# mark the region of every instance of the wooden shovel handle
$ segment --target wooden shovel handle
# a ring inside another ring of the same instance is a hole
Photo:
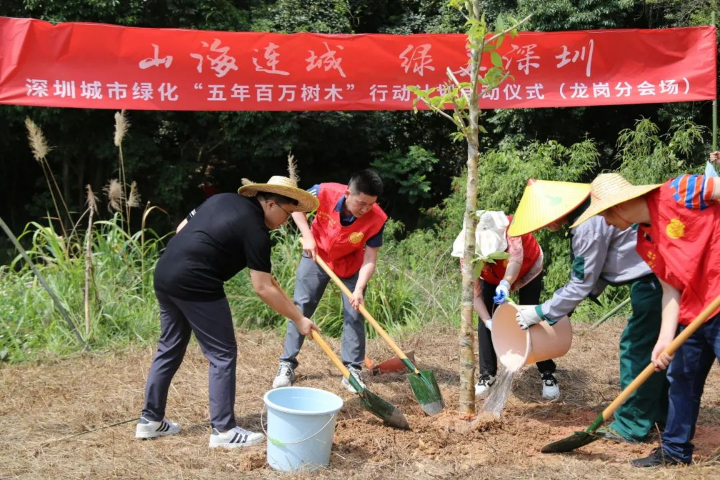
[[[399,347],[361,303],[359,310],[365,318],[392,349],[398,357],[407,363],[409,360],[407,356]],[[316,254],[315,259],[321,267],[348,298],[352,300],[352,294],[350,291],[335,273],[330,268],[319,255]],[[414,369],[414,373],[419,374],[418,369],[413,365]]]
[[[332,350],[317,331],[311,331],[311,334],[308,338],[315,341],[321,348],[335,365],[342,373],[345,378],[348,379],[350,374],[347,368]],[[287,294],[278,283],[275,278],[271,276],[272,282],[277,289],[285,296],[287,300],[294,304]],[[298,312],[302,315],[302,312],[295,306]]]
[[[715,300],[708,305],[667,347],[663,350],[662,354],[672,355],[691,335],[697,331],[712,313],[720,307],[720,295]],[[619,408],[627,399],[633,393],[655,372],[655,365],[651,362],[618,396],[602,413],[603,420],[606,420],[610,418],[617,408]]]

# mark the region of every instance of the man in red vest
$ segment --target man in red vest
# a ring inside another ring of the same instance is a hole
[[[661,281],[663,292],[662,324],[659,337],[651,355],[657,371],[668,369],[667,376],[670,383],[668,417],[661,444],[648,457],[632,461],[636,467],[649,467],[661,465],[691,464],[693,448],[692,441],[705,382],[712,365],[720,355],[720,309],[714,312],[707,322],[683,343],[672,357],[662,353],[666,346],[713,300],[720,294],[720,203],[720,184],[715,179],[701,175],[681,175],[661,185],[632,185],[619,175],[612,173],[598,176],[591,185],[591,205],[578,219],[573,228],[598,213],[607,223],[623,230],[638,223],[637,251]]]
[[[351,299],[343,296],[344,325],[342,338],[341,359],[354,377],[363,385],[360,377],[361,365],[365,355],[365,333],[364,320],[359,312],[359,306],[364,304],[364,291],[375,270],[378,249],[382,244],[382,233],[387,216],[376,202],[383,189],[382,181],[377,174],[367,169],[353,174],[347,186],[335,183],[322,183],[308,190],[319,198],[319,204],[311,229],[304,213],[293,214],[293,218],[302,235],[303,253],[297,273],[294,295],[294,302],[307,318],[313,315],[330,278],[315,261],[317,254],[322,258],[353,294]],[[298,365],[297,358],[305,338],[293,324],[288,324],[279,368],[273,383],[273,388],[290,386],[296,380],[295,370]],[[354,389],[344,378],[341,384],[354,394]]]

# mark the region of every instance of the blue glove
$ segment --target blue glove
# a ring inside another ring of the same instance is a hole
[[[503,279],[500,283],[496,288],[495,293],[493,300],[495,304],[502,304],[506,302],[509,296],[510,286],[509,282]]]

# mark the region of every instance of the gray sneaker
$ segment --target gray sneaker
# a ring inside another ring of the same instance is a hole
[[[356,379],[360,386],[360,387],[365,388],[365,384],[363,382],[361,378],[361,371],[359,368],[352,366],[348,366],[348,369],[351,375]],[[347,379],[343,378],[341,382],[341,386],[348,390],[349,392],[354,393],[359,393],[355,389],[350,383]]]
[[[296,378],[293,367],[289,362],[285,362],[281,361],[278,370],[277,374],[273,382],[273,388],[290,387],[295,382]]]

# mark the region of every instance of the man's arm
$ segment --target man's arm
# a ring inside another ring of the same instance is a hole
[[[363,263],[359,271],[358,279],[350,304],[357,310],[359,310],[360,305],[364,303],[364,290],[375,271],[378,249],[366,245],[364,255]]]
[[[176,229],[176,233],[178,233],[186,226],[188,222],[187,218],[186,218],[180,223]]]
[[[663,292],[662,301],[662,320],[660,332],[657,342],[653,350],[651,359],[655,365],[655,371],[666,370],[675,355],[660,354],[673,340],[677,331],[680,303],[681,291],[664,281],[660,280]]]
[[[250,274],[253,287],[258,296],[273,310],[294,322],[299,332],[303,335],[312,337],[311,334],[312,330],[321,331],[310,319],[302,315],[302,314],[294,303],[281,291],[273,284],[272,277],[269,273],[250,269]]]
[[[317,253],[317,247],[308,222],[306,213],[302,212],[295,212],[291,215],[294,221],[300,231],[302,236],[301,240],[304,253],[314,261]]]
[[[574,258],[569,282],[554,293],[552,298],[536,308],[537,313],[545,320],[552,324],[571,312],[582,301],[595,291],[596,284],[599,280],[606,258],[610,240],[610,232],[603,228],[599,231],[595,231],[592,227],[600,224],[596,220],[594,225],[587,221],[584,228],[578,227],[572,239],[572,247]],[[600,218],[600,223],[605,221]]]

